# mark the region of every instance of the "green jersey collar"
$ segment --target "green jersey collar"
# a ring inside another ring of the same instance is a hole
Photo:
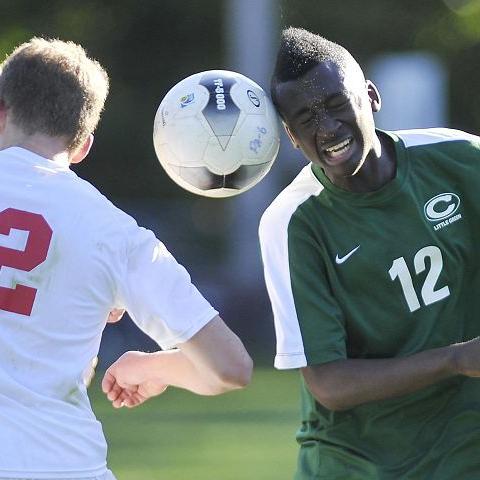
[[[319,165],[311,165],[312,172],[318,181],[324,186],[326,190],[337,196],[339,196],[343,199],[361,206],[382,203],[400,192],[407,177],[409,164],[407,150],[401,139],[393,132],[376,129],[391,138],[394,143],[395,150],[397,158],[396,173],[394,178],[380,189],[372,192],[360,193],[347,191],[333,184],[323,171]]]

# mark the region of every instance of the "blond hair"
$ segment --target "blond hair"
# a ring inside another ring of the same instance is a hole
[[[31,38],[31,40],[17,47],[0,66],[0,99],[11,112],[13,123],[28,135],[39,133],[54,137],[65,137],[66,147],[70,152],[76,150],[95,129],[99,121],[109,89],[108,75],[97,61],[89,58],[82,47],[72,42],[66,42],[56,39]]]

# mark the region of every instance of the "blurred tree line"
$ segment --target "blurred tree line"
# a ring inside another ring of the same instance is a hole
[[[81,2],[69,0],[0,0],[0,58],[4,58],[16,45],[34,36],[56,37],[81,43],[90,54],[106,67],[111,79],[111,91],[103,118],[97,131],[94,148],[88,160],[74,170],[92,183],[121,207],[133,214],[141,224],[152,228],[189,270],[195,282],[205,286],[202,290],[225,315],[256,350],[273,353],[273,330],[268,302],[264,290],[255,298],[240,303],[216,296],[215,289],[209,294],[209,278],[226,290],[235,283],[234,272],[219,272],[228,252],[226,237],[233,199],[220,200],[204,199],[185,192],[171,182],[158,165],[152,143],[152,125],[157,106],[166,92],[179,80],[198,71],[229,67],[226,45],[229,33],[225,22],[228,0],[85,0]],[[450,79],[450,126],[474,133],[480,133],[480,98],[476,93],[480,60],[480,0],[341,0],[279,0],[272,14],[278,18],[279,28],[292,25],[306,28],[344,45],[365,65],[376,54],[414,50],[424,50],[437,54],[446,65]],[[255,2],[245,1],[245,8],[255,8]]]
[[[227,66],[224,20],[226,0],[85,0],[81,2],[69,0],[0,0],[0,59],[16,45],[34,35],[40,35],[72,40],[80,43],[107,68],[111,78],[111,92],[103,118],[97,133],[97,140],[91,160],[78,168],[78,173],[92,182],[108,195],[116,197],[152,197],[161,198],[187,195],[168,180],[158,167],[151,140],[153,119],[159,102],[168,89],[182,78],[198,71]],[[352,0],[323,0],[319,2],[308,0],[279,0],[280,27],[291,25],[300,26],[319,33],[346,46],[365,64],[375,54],[416,49],[433,52],[440,56],[449,68],[451,83],[451,124],[475,132],[480,132],[480,97],[475,95],[480,57],[480,2],[476,0],[370,0],[363,2]]]

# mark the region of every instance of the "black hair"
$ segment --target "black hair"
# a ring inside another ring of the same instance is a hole
[[[280,44],[277,56],[275,68],[271,80],[271,98],[276,105],[275,91],[278,84],[292,80],[296,80],[320,63],[325,62],[331,62],[339,66],[344,66],[350,61],[354,60],[350,53],[343,47],[318,35],[301,28],[290,27],[282,31]]]

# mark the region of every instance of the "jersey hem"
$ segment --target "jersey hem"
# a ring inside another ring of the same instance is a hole
[[[4,470],[0,469],[0,480],[5,479],[25,479],[29,478],[37,480],[67,479],[75,479],[95,477],[104,475],[108,472],[106,463],[101,466],[93,469],[85,470],[57,471],[21,471],[23,472],[16,471]]]

